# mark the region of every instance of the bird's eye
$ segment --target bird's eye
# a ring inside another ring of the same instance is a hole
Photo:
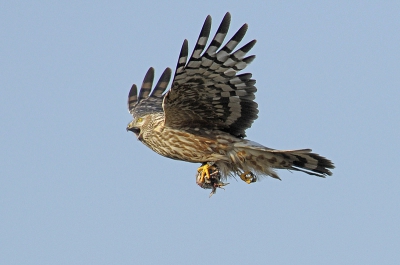
[[[143,120],[143,118],[139,118],[138,117],[137,122],[142,122]]]

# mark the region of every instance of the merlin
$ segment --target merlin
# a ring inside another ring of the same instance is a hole
[[[214,37],[207,47],[211,26],[211,17],[207,16],[192,54],[188,61],[188,41],[184,40],[180,53],[171,88],[166,92],[171,76],[171,69],[167,67],[153,89],[154,69],[150,68],[146,74],[139,92],[135,84],[131,87],[128,97],[128,109],[133,118],[126,129],[132,131],[142,143],[157,153],[168,158],[202,164],[197,170],[196,181],[200,187],[212,190],[210,196],[215,193],[217,188],[223,188],[228,177],[238,176],[248,184],[255,182],[262,176],[269,176],[276,179],[280,179],[274,169],[285,169],[298,171],[321,177],[332,175],[333,163],[326,158],[315,153],[310,149],[286,150],[272,149],[245,138],[245,132],[257,118],[258,106],[255,101],[256,82],[250,73],[237,74],[255,59],[255,55],[245,57],[255,44],[257,40],[252,40],[240,48],[234,50],[245,35],[248,25],[244,24],[221,49],[222,44],[227,34],[231,18],[230,13],[226,13]]]

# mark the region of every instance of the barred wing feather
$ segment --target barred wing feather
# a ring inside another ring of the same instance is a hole
[[[167,87],[171,76],[171,68],[166,68],[156,85],[151,93],[154,77],[154,70],[151,66],[147,72],[144,79],[138,96],[137,91],[137,87],[135,84],[132,86],[128,96],[128,109],[131,114],[135,117],[140,117],[152,113],[163,112],[162,103],[164,95],[163,94]]]
[[[183,43],[171,89],[166,93],[163,102],[163,107],[165,114],[165,126],[177,128],[208,129],[216,129],[225,131],[237,137],[245,137],[245,130],[250,127],[253,122],[257,117],[258,105],[254,101],[256,89],[255,80],[251,79],[252,74],[236,74],[243,69],[256,57],[252,56],[245,57],[257,41],[253,40],[235,51],[236,47],[243,38],[247,30],[247,24],[243,25],[229,41],[219,50],[227,34],[231,17],[228,12],[223,19],[214,37],[204,52],[209,36],[211,27],[211,16],[206,18],[193,52],[188,62],[188,44],[186,39]]]

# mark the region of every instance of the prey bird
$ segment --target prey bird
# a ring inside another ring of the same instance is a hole
[[[226,13],[214,37],[208,46],[206,45],[210,34],[211,26],[211,17],[207,16],[192,54],[188,58],[188,40],[183,42],[171,88],[166,91],[171,75],[171,69],[167,67],[153,89],[154,69],[150,68],[145,76],[139,93],[135,84],[131,87],[128,97],[128,109],[133,118],[126,130],[132,131],[142,143],[157,153],[168,158],[201,164],[197,171],[196,182],[200,187],[212,189],[210,196],[227,184],[223,182],[230,176],[238,176],[248,184],[255,182],[262,176],[269,176],[280,180],[274,169],[285,169],[299,171],[321,177],[332,175],[333,163],[326,158],[315,153],[310,149],[288,150],[278,150],[269,148],[245,138],[245,130],[249,128],[258,116],[258,106],[255,100],[256,82],[250,73],[237,74],[255,59],[255,55],[245,57],[257,41],[253,40],[236,50],[235,49],[246,33],[248,27],[245,23],[223,47],[222,44],[227,34],[231,18],[230,13]]]

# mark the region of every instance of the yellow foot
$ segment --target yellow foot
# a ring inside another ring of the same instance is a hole
[[[240,176],[240,178],[248,184],[255,182],[256,182],[256,178],[252,172],[250,171],[249,171],[242,173]]]
[[[216,165],[215,167],[213,162],[207,162],[209,163],[204,163],[200,168],[199,166],[198,170],[196,178],[196,182],[201,188],[206,189],[212,189],[211,194],[210,192],[210,197],[214,194],[216,193],[217,188],[225,189],[223,187],[230,183],[223,183],[221,180],[221,176],[219,170],[217,166]]]
[[[207,163],[201,166],[197,169],[198,173],[198,177],[197,182],[199,183],[203,183],[209,180],[210,180],[211,177],[210,174],[213,174],[209,172],[216,172],[218,169],[215,167]]]

